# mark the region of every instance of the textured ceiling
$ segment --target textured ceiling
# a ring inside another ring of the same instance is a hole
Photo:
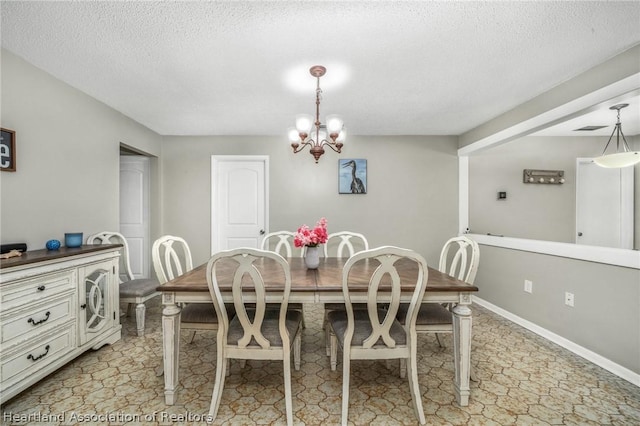
[[[245,2],[30,2],[1,2],[2,46],[51,74],[163,135],[284,135],[298,113],[313,113],[315,81],[306,70],[315,63],[327,66],[327,75],[320,80],[325,93],[320,114],[339,113],[351,135],[459,135],[587,70],[640,42],[640,2],[314,2]]]

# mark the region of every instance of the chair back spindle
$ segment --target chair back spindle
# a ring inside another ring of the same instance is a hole
[[[187,243],[183,238],[169,235],[165,235],[154,242],[152,249],[152,256],[154,268],[159,282],[163,284],[193,269],[193,263],[190,249]]]
[[[121,233],[110,231],[105,231],[89,236],[87,239],[87,244],[122,244],[121,255],[119,261],[119,283],[121,284],[124,282],[134,280],[134,275],[130,266],[129,253],[129,248],[127,240]]]
[[[333,233],[328,236],[326,244],[324,244],[324,256],[329,257],[329,249],[334,247],[336,241],[338,241],[336,249],[336,257],[351,257],[357,252],[363,250],[369,250],[369,245],[367,239],[363,234],[347,231],[342,231]],[[345,250],[348,256],[344,256]],[[361,248],[361,250],[356,249],[356,247]]]
[[[465,236],[450,238],[445,244],[441,252],[438,270],[468,283],[473,284],[476,275],[479,262],[479,248],[478,243]],[[455,251],[450,254],[451,249]]]
[[[277,253],[285,257],[289,258],[293,257],[294,249],[293,241],[295,236],[295,232],[285,231],[277,231],[265,235],[261,243],[261,250],[269,250]],[[302,257],[305,251],[300,250],[300,256]]]

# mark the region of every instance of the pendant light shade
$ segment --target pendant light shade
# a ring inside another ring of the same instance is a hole
[[[308,135],[310,132],[314,122],[312,116],[307,114],[299,114],[296,118],[296,128],[300,134]]]
[[[636,151],[630,151],[626,152],[621,152],[602,156],[594,158],[594,162],[598,165],[602,167],[609,168],[620,168],[630,166],[636,164],[640,162],[640,152]]]
[[[609,108],[617,111],[617,121],[614,129],[605,147],[601,156],[594,158],[594,162],[601,167],[610,168],[619,168],[631,166],[640,162],[640,152],[631,150],[621,129],[620,110],[628,106],[628,104],[618,104]],[[612,153],[608,154],[606,152],[615,133],[616,137],[616,151]],[[622,137],[622,142],[619,138]]]

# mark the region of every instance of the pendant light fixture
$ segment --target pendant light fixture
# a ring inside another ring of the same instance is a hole
[[[610,107],[609,109],[617,111],[617,121],[614,129],[605,147],[601,156],[594,158],[594,162],[601,167],[610,168],[620,168],[630,166],[640,162],[640,152],[636,151],[631,151],[621,128],[620,115],[620,110],[628,106],[628,104],[618,104]],[[614,153],[606,154],[607,150],[615,133],[616,137],[616,150]],[[621,144],[620,137],[622,137],[622,142]]]
[[[319,119],[319,110],[322,91],[320,87],[320,79],[326,72],[326,68],[320,65],[316,65],[310,68],[310,74],[317,78],[316,99],[316,110],[315,121],[311,115],[305,114],[298,115],[296,118],[296,128],[290,128],[288,131],[289,140],[295,154],[301,151],[308,145],[311,152],[317,164],[319,159],[324,153],[324,146],[327,146],[336,152],[340,153],[346,136],[346,132],[344,128],[342,119],[336,115],[328,115],[326,118],[326,124],[322,124]]]

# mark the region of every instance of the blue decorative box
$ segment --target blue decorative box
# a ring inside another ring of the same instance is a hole
[[[81,246],[83,242],[83,233],[65,233],[65,246],[68,248],[76,248]]]
[[[46,249],[51,251],[58,250],[61,246],[61,242],[58,240],[53,239],[46,242]]]

